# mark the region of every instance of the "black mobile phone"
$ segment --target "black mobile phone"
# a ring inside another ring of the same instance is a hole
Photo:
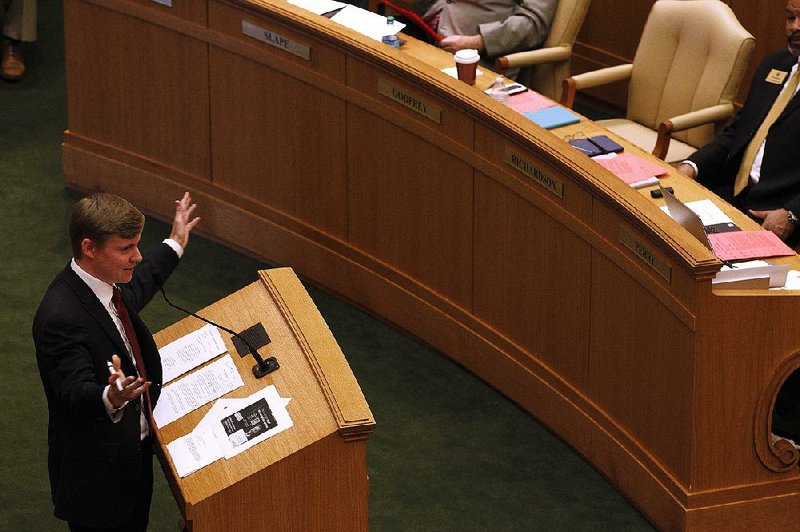
[[[650,194],[652,198],[661,198],[663,194],[662,193],[661,189],[654,189],[650,191]],[[674,191],[673,187],[664,187],[665,190],[674,195]]]

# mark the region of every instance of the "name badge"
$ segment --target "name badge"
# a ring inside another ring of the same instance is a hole
[[[789,72],[772,69],[765,79],[766,82],[774,84],[782,84],[786,78]]]

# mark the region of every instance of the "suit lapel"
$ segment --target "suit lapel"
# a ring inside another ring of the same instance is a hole
[[[103,306],[92,290],[80,278],[72,269],[69,264],[63,271],[66,281],[77,297],[86,311],[102,328],[107,335],[113,342],[117,348],[120,354],[127,355],[119,357],[126,363],[130,358],[127,349],[121,336],[109,313]]]

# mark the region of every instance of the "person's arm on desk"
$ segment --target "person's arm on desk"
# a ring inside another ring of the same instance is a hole
[[[764,229],[771,231],[784,241],[788,239],[795,230],[795,224],[791,218],[790,211],[781,207],[780,209],[761,211],[749,210],[749,214],[757,219],[761,220],[761,224]]]
[[[457,35],[452,35],[444,38],[440,41],[439,46],[446,51],[453,53],[463,49],[474,49],[481,53],[484,52],[484,45],[482,36],[480,34],[471,36]]]

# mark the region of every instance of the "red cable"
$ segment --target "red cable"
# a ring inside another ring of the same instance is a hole
[[[419,16],[413,12],[395,5],[387,0],[378,0],[378,4],[384,4],[407,18],[416,25],[418,26],[438,42],[444,38],[434,30]]]

